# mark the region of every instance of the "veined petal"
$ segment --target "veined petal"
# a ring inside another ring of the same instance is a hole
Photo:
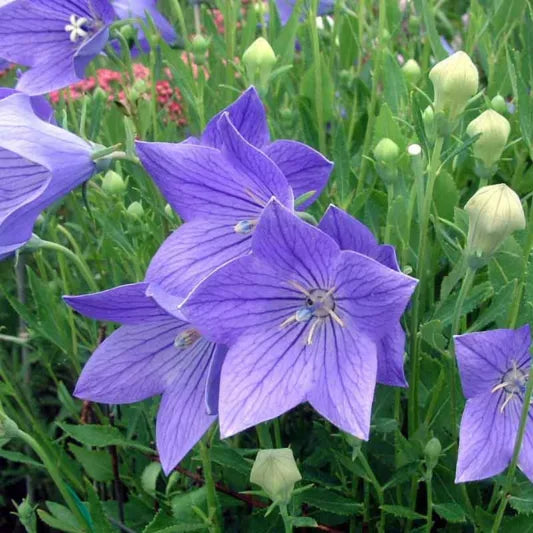
[[[153,299],[146,295],[148,283],[140,282],[117,287],[97,293],[75,296],[63,296],[64,301],[75,310],[84,315],[97,320],[112,321],[132,325],[168,319],[169,315]]]
[[[164,392],[157,417],[156,430],[156,443],[164,472],[168,474],[190,450],[198,441],[216,418],[216,416],[210,415],[206,412],[205,398],[208,373],[213,354],[216,350],[216,345],[202,341],[198,341],[185,357],[178,358],[172,371],[174,378],[167,386]]]
[[[257,218],[268,201],[275,193],[275,183],[270,182],[270,175],[265,176],[263,188],[258,190],[255,182],[233,165],[231,161],[219,150],[190,143],[158,143],[136,142],[137,151],[143,165],[154,180],[167,200],[183,219],[187,221],[198,218],[215,220],[229,224],[235,224],[240,220]]]
[[[146,290],[146,296],[151,298],[162,308],[169,314],[181,320],[187,321],[179,308],[184,299],[181,295],[170,293],[156,283],[148,283],[148,286]]]
[[[389,331],[376,342],[377,350],[377,382],[385,385],[401,387],[407,387],[407,383],[404,370],[405,333],[400,323],[391,326]]]
[[[319,413],[341,429],[361,439],[367,440],[369,435],[371,411],[376,381],[377,360],[375,343],[367,336],[354,330],[349,323],[342,327],[328,319],[320,326],[316,340],[316,349],[320,356],[318,367],[318,379],[306,398]]]
[[[175,340],[181,334],[191,329],[190,325],[171,318],[159,321],[142,324],[122,326],[98,347],[84,367],[77,384],[74,394],[79,398],[104,403],[130,403],[140,401],[152,396],[163,393],[182,373],[184,367],[196,359],[213,345],[203,339],[199,339],[189,347],[180,349],[175,346]],[[202,390],[202,411],[205,412]]]
[[[407,305],[417,283],[415,279],[385,267],[376,261],[358,253],[350,251],[342,251],[334,284],[337,288],[335,299],[342,317],[344,313],[352,318],[358,328],[377,339],[388,332],[391,327],[397,324]]]
[[[31,98],[31,105],[34,112],[36,116],[42,120],[50,123],[55,124],[54,112],[53,108],[45,97],[41,96],[36,96]],[[19,92],[15,89],[4,87],[0,87],[0,101],[8,97]]]
[[[252,240],[252,250],[255,255],[280,273],[280,280],[291,280],[303,283],[306,287],[330,289],[334,279],[335,269],[340,253],[338,245],[328,236],[318,229],[304,222],[281,205],[276,200],[272,200],[264,211]]]
[[[258,333],[264,330],[280,331],[283,322],[305,304],[305,297],[293,287],[280,281],[278,273],[253,256],[245,256],[230,262],[212,274],[195,289],[183,304],[182,310],[185,315],[206,337],[223,344],[229,344],[242,334],[249,332]]]
[[[214,352],[209,366],[205,394],[206,412],[209,414],[214,415],[218,414],[219,395],[220,387],[220,380],[222,365],[225,359],[228,349],[226,346],[218,344]]]
[[[292,140],[278,140],[266,146],[263,150],[282,171],[293,190],[295,198],[311,191],[317,192],[297,208],[303,210],[310,206],[320,195],[327,183],[333,167],[333,163],[324,157],[321,153],[306,145]]]
[[[75,73],[78,78],[82,78],[85,76],[85,72],[88,65],[104,48],[109,39],[109,27],[105,26],[89,38],[78,48],[73,58],[73,66]]]
[[[530,411],[529,413],[523,440],[519,456],[518,465],[522,471],[528,478],[533,483],[533,414],[530,407]]]
[[[233,435],[247,428],[278,416],[304,401],[315,380],[316,370],[316,355],[319,342],[307,345],[305,341],[310,324],[294,324],[284,329],[272,328],[256,334],[242,336],[229,349],[222,370],[221,377],[219,407],[220,429],[223,438]]]
[[[494,386],[501,382],[505,373],[513,367],[513,363],[524,370],[528,370],[530,361],[529,348],[531,344],[530,326],[526,325],[516,330],[508,329],[500,329],[454,336],[455,349],[463,390],[466,397],[471,398],[479,394],[490,392]]]
[[[249,252],[251,245],[250,235],[239,234],[234,229],[234,225],[202,220],[194,220],[184,224],[168,237],[153,257],[146,275],[147,281],[158,285],[168,293],[178,295],[186,295],[202,280],[223,264],[233,259]]]
[[[460,427],[458,459],[455,483],[479,480],[487,478],[501,473],[510,463],[517,434],[522,403],[515,395],[501,413],[501,407],[505,399],[505,394],[502,390],[495,393],[486,393],[467,400]]]
[[[379,245],[376,239],[370,230],[362,223],[341,209],[333,205],[330,205],[321,220],[318,227],[335,240],[342,250],[350,250],[372,258],[394,270],[399,270],[396,259],[396,255],[393,247],[389,245]]]
[[[212,118],[209,122],[202,136],[201,143],[216,148],[221,148],[224,140],[223,133],[219,131],[217,124],[220,118],[223,113],[228,113],[232,123],[245,140],[251,144],[261,149],[268,143],[270,138],[264,106],[255,88],[251,86],[234,102]]]
[[[273,196],[283,205],[291,209],[293,208],[294,196],[286,178],[276,164],[260,150],[244,139],[229,118],[229,113],[222,113],[217,125],[223,138],[223,144],[221,150],[246,179],[250,193],[266,202]]]

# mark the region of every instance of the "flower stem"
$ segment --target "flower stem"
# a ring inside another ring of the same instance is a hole
[[[432,499],[432,477],[433,473],[432,468],[428,468],[426,475],[426,482],[427,504],[426,527],[427,532],[431,533],[432,527],[433,504]]]
[[[428,171],[428,181],[423,200],[421,216],[419,227],[419,237],[417,267],[417,276],[419,280],[416,297],[414,298],[410,340],[411,346],[411,385],[409,389],[408,408],[408,417],[409,435],[413,435],[418,426],[418,381],[420,362],[420,343],[418,337],[418,330],[421,305],[424,300],[427,280],[425,275],[429,222],[434,188],[438,174],[438,170],[444,139],[438,136],[435,143]]]
[[[319,0],[313,0],[309,12],[309,21],[315,69],[315,102],[318,127],[319,149],[324,155],[326,150],[326,141],[324,117],[322,83],[322,68],[325,66],[321,60],[319,40],[318,30],[316,22],[318,9]]]
[[[209,432],[206,437],[200,441],[199,445],[203,471],[207,493],[207,498],[208,514],[211,522],[210,533],[221,533],[219,506],[216,492],[216,488],[213,476],[211,459],[210,456],[210,443]]]
[[[292,533],[293,530],[292,523],[288,514],[287,505],[285,504],[280,504],[279,507],[280,514],[283,520],[285,533]]]
[[[515,444],[511,464],[508,470],[506,478],[503,487],[500,504],[498,509],[492,531],[494,533],[498,532],[505,512],[508,500],[508,496],[514,477],[522,444],[529,413],[530,409],[530,405],[533,389],[533,365],[531,365],[529,371],[528,384],[525,392],[517,438]]]
[[[384,497],[383,490],[374,473],[370,465],[361,450],[358,456],[360,462],[368,476],[376,492],[380,509],[380,519],[377,527],[377,531],[381,533],[385,531],[385,514],[382,508],[384,504]]]

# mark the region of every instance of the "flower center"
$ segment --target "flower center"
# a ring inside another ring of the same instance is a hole
[[[494,387],[491,392],[496,392],[503,389],[506,395],[506,397],[500,409],[502,413],[515,394],[522,395],[525,393],[528,377],[528,373],[518,367],[516,361],[513,361],[512,368],[505,372],[501,382]]]
[[[243,220],[239,222],[234,226],[234,231],[239,234],[244,234],[242,235],[250,234],[255,228],[258,222],[258,220]]]
[[[79,38],[85,38],[88,34],[87,25],[89,21],[86,17],[79,17],[73,13],[70,17],[70,23],[65,26],[65,31],[70,34],[69,36],[71,42],[76,43]]]
[[[179,350],[183,350],[192,346],[195,342],[201,338],[201,335],[199,331],[193,328],[185,330],[176,336],[174,343],[175,348]]]
[[[338,315],[336,311],[336,306],[334,297],[335,287],[328,289],[317,288],[307,289],[294,280],[289,283],[300,292],[305,298],[303,306],[281,324],[281,329],[295,322],[307,322],[312,320],[311,326],[308,333],[306,344],[312,344],[313,338],[319,326],[329,317],[342,327],[344,327],[344,323]]]

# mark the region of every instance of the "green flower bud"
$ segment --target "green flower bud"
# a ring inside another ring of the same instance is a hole
[[[136,201],[134,201],[128,206],[127,211],[128,216],[132,218],[138,219],[142,218],[144,214],[144,210],[140,202]]]
[[[400,150],[398,146],[395,142],[388,138],[382,138],[378,143],[374,149],[373,153],[377,161],[385,165],[393,165],[397,160],[400,154]]]
[[[436,64],[430,71],[429,77],[433,84],[434,88],[434,109],[436,113],[444,113],[451,122],[456,119],[465,108],[469,99],[475,95],[478,90],[479,82],[478,70],[466,53],[462,51],[458,51],[452,55]]]
[[[171,206],[167,203],[165,206],[164,211],[166,215],[170,218],[174,217],[174,212]]]
[[[501,114],[507,113],[508,110],[506,101],[505,100],[502,96],[498,94],[491,101],[491,105],[493,109],[497,112]]]
[[[415,59],[410,59],[402,66],[402,70],[408,82],[414,84],[420,79],[421,73],[421,68]]]
[[[426,459],[427,464],[429,468],[433,468],[437,465],[442,449],[440,441],[436,437],[432,437],[428,442],[425,447],[424,452]]]
[[[422,114],[422,118],[426,135],[431,139],[433,139],[436,133],[434,112],[432,106],[427,106],[424,110]]]
[[[420,26],[421,22],[420,17],[419,17],[415,15],[411,15],[408,20],[408,29],[411,34],[418,34],[420,30]]]
[[[28,533],[35,533],[37,530],[35,507],[30,504],[29,499],[30,498],[26,498],[18,505],[14,502],[17,512],[18,517],[21,523],[25,528]]]
[[[250,477],[250,481],[260,486],[274,502],[285,504],[289,502],[294,488],[294,484],[302,479],[301,475],[297,467],[292,450],[288,448],[276,449],[260,450],[253,465]]]
[[[123,179],[119,174],[112,170],[109,170],[104,176],[102,184],[102,188],[104,192],[110,195],[119,195],[124,193],[126,189],[126,185]]]
[[[205,64],[207,51],[209,50],[210,40],[205,38],[200,33],[194,36],[192,43],[192,50],[194,57],[194,61],[197,65],[201,65]]]
[[[127,40],[125,41],[131,41],[135,39],[137,33],[135,28],[131,25],[130,24],[126,24],[126,25],[121,26],[120,31],[121,35]]]
[[[257,83],[261,87],[266,88],[270,74],[276,61],[276,57],[274,51],[266,39],[259,37],[247,49],[244,53],[242,59],[243,63],[246,67],[249,80],[253,83]]]
[[[504,183],[482,187],[472,196],[465,206],[465,210],[469,217],[469,226],[467,242],[467,252],[470,258],[490,257],[510,234],[517,230],[523,230],[526,225],[524,211],[520,199],[516,193]]]
[[[510,131],[510,125],[507,119],[493,110],[486,110],[478,117],[469,123],[466,130],[467,134],[471,137],[481,133],[481,135],[473,145],[473,152],[475,157],[480,160],[486,168],[492,167],[500,158],[508,139]]]

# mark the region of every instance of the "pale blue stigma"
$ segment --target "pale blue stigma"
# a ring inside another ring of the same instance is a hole
[[[253,220],[243,220],[239,222],[234,226],[234,231],[239,234],[248,234],[252,232],[255,227],[257,223],[257,222]]]
[[[313,308],[311,307],[303,307],[298,310],[295,315],[295,318],[297,322],[305,322],[311,319],[313,315]]]

